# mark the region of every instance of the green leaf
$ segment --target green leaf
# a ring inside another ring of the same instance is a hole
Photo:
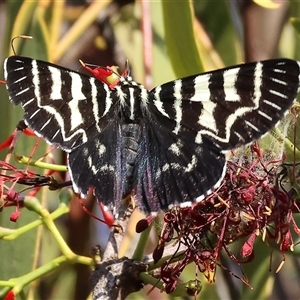
[[[167,48],[167,52],[171,61],[174,71],[178,77],[182,77],[203,72],[204,70],[198,51],[194,35],[193,24],[193,10],[189,1],[184,1],[176,2],[176,6],[173,1],[162,1],[165,36],[165,40]]]
[[[300,35],[300,19],[298,18],[290,18],[290,21],[291,23],[298,35]]]

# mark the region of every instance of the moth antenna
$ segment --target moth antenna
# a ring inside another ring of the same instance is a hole
[[[83,68],[90,67],[98,68],[106,70],[104,69],[107,69],[107,67],[105,67],[93,64],[83,62],[80,58],[79,61],[79,62]]]
[[[127,58],[125,64],[125,69],[126,75],[130,77],[131,76],[130,71],[129,61]]]
[[[11,43],[11,47],[14,55],[16,55],[16,52],[14,46],[14,41],[19,38],[28,39],[32,39],[33,37],[31,36],[23,35],[19,35],[17,36],[13,38],[12,37]]]

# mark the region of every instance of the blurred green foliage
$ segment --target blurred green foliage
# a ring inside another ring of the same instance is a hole
[[[231,64],[243,62],[243,44],[233,23],[227,0],[219,1],[195,1],[193,4],[187,1],[174,2],[170,1],[151,1],[151,12],[153,35],[153,60],[150,72],[155,85],[180,77],[197,73]],[[11,39],[21,34],[33,36],[32,40],[18,39],[14,41],[14,47],[17,54],[55,62],[59,62],[68,51],[74,51],[74,44],[80,37],[84,36],[99,14],[104,13],[109,1],[94,1],[89,8],[82,7],[77,19],[73,20],[68,16],[76,14],[78,7],[64,7],[63,1],[5,1],[5,35],[1,37],[3,48],[1,60],[12,54]],[[46,267],[47,263],[58,259],[62,253],[65,258],[71,253],[60,244],[54,244],[57,240],[52,231],[45,230],[44,225],[30,229],[11,241],[0,240],[0,253],[1,260],[0,271],[0,285],[3,289],[0,294],[8,290],[7,280],[25,275],[30,276],[31,268]],[[136,2],[120,8],[109,18],[116,37],[130,63],[138,81],[143,82],[145,77],[145,56],[142,45],[144,32],[133,24],[140,23],[142,17],[141,2]],[[238,282],[239,290],[244,299],[270,299],[274,282],[274,274],[268,271],[270,250],[259,243],[254,261],[244,268],[254,292]],[[48,271],[43,274],[31,286],[27,286],[19,296],[24,299],[29,295],[34,299],[40,299],[36,287],[40,285],[47,286],[53,282],[51,299],[67,299],[76,298],[73,292],[76,281],[76,275],[74,270],[65,266],[61,268],[54,265],[48,270],[54,272],[54,275],[44,276]],[[1,123],[0,142],[9,136],[22,116],[21,108],[14,108],[8,100],[4,86],[0,86],[0,96],[1,102],[0,117]],[[50,221],[49,216],[44,217],[24,208],[17,223],[8,222],[10,214],[15,208],[5,208],[0,214],[1,233],[2,228],[19,229],[40,219]],[[281,40],[285,43],[279,45],[280,55],[299,59],[299,39],[291,24],[287,22],[284,27]],[[214,299],[227,290],[231,287],[218,287],[218,275],[216,284],[206,284],[202,277],[203,289],[198,299]],[[16,153],[28,156],[35,142],[34,138],[21,137],[17,144]],[[37,195],[45,207],[49,207],[49,199],[58,199],[58,193],[46,191]],[[194,277],[195,270],[192,266],[184,272],[182,278],[186,281]],[[299,17],[300,4],[292,0],[293,17]],[[48,149],[44,142],[34,156],[41,157]],[[300,20],[296,18],[292,23],[297,32],[300,32]],[[67,236],[62,221],[57,225],[62,236]],[[146,298],[145,294],[138,293],[130,299]],[[50,206],[61,208],[62,202],[58,200]],[[81,263],[89,265],[89,259],[82,257]],[[0,158],[4,159],[6,151],[1,151]],[[294,272],[291,277],[300,276]],[[12,286],[18,286],[17,279]],[[59,277],[55,281],[52,276]]]

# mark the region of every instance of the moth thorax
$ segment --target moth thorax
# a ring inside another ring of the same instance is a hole
[[[122,88],[123,92],[123,97],[121,101],[122,110],[121,114],[123,118],[124,119],[129,121],[138,122],[142,115],[141,110],[141,90],[139,86],[126,86]]]

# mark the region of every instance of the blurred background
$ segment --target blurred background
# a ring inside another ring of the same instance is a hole
[[[45,1],[0,1],[0,80],[4,80],[2,63],[7,56],[13,55],[11,40],[18,35],[31,35],[33,40],[18,39],[13,42],[16,54],[44,60],[82,72],[78,59],[90,64],[105,66],[118,66],[120,73],[124,70],[127,58],[135,81],[142,83],[148,88],[182,77],[245,62],[281,57],[300,59],[300,45],[298,36],[300,9],[300,1],[192,1],[83,1]],[[298,299],[300,294],[299,282],[300,278],[299,249],[284,255],[274,248],[268,247],[257,241],[254,261],[242,267],[254,290],[251,290],[239,281],[229,282],[226,270],[217,270],[216,284],[206,284],[205,279],[198,275],[203,285],[203,291],[196,299]],[[24,275],[62,254],[51,233],[42,226],[31,229],[11,241],[0,240],[0,289],[5,286],[4,281]],[[19,297],[23,299],[86,299],[90,297],[89,277],[92,267],[82,264],[65,264],[38,278],[26,287]],[[105,245],[108,230],[84,212],[77,198],[73,196],[70,205],[70,212],[57,219],[55,223],[61,234],[74,253],[84,256],[90,256],[91,248],[97,244]],[[22,117],[22,109],[11,106],[4,85],[0,85],[0,144],[11,134]],[[16,223],[10,222],[9,218],[15,207],[3,209],[0,213],[0,228],[19,229],[39,218],[34,212],[23,209],[20,217]],[[50,191],[46,187],[36,195],[49,212],[55,211],[60,201],[60,191]],[[29,156],[37,139],[21,135],[14,153]],[[145,290],[132,295],[127,299],[171,299],[175,298],[155,290],[147,296]],[[130,244],[135,244],[134,223],[128,230],[131,242],[124,243],[123,253],[130,257]],[[66,164],[66,155],[56,149],[52,154],[51,161],[60,164]],[[84,201],[88,209],[99,215],[100,211],[93,196]],[[43,156],[50,148],[42,141],[34,154],[35,159]],[[195,267],[191,266],[183,273],[183,281],[195,276]],[[285,259],[285,264],[279,273],[275,274],[276,267]],[[54,175],[61,180],[69,179],[67,174],[61,173]],[[7,151],[1,150],[0,159],[4,161]],[[33,168],[39,175],[43,170]],[[25,167],[10,161],[19,168]]]

